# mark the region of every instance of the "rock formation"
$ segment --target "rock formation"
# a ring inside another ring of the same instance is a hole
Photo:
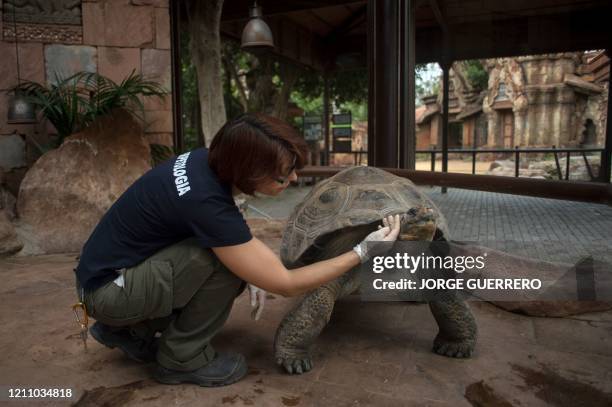
[[[82,132],[69,136],[59,148],[45,153],[29,170],[21,185],[17,203],[17,209],[23,229],[28,231],[30,247],[28,253],[78,252],[103,214],[122,193],[139,177],[150,168],[150,149],[144,138],[142,127],[130,113],[118,109],[110,115],[103,117]]]

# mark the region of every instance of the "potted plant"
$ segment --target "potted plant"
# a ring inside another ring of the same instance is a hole
[[[60,146],[66,137],[85,128],[97,118],[107,114],[117,108],[122,108],[130,112],[140,119],[144,121],[144,109],[142,98],[151,96],[163,98],[166,92],[157,82],[146,80],[143,76],[132,71],[130,75],[118,84],[106,77],[97,73],[87,72],[80,72],[63,79],[56,75],[55,83],[45,86],[38,83],[29,81],[22,83],[14,89],[20,91],[54,126],[57,132],[57,139],[55,147]]]

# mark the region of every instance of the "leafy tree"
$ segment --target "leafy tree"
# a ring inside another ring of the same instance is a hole
[[[488,85],[488,74],[482,64],[479,60],[466,60],[463,65],[465,70],[466,76],[472,86],[474,90],[481,91],[487,89]]]

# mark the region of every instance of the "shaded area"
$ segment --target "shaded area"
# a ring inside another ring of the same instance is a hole
[[[561,407],[603,407],[612,405],[612,393],[602,391],[587,383],[582,382],[565,378],[547,366],[542,366],[542,370],[538,370],[523,366],[511,364],[512,369],[524,380],[525,384],[524,390],[534,392],[537,397],[549,404]]]

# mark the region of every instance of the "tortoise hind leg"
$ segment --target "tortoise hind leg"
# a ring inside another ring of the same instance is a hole
[[[450,357],[461,358],[465,358],[470,357],[473,352],[476,343],[477,335],[477,326],[474,318],[467,304],[463,301],[458,299],[454,296],[449,296],[440,300],[429,302],[430,309],[439,326],[439,332],[434,340],[433,351],[438,354]]]

